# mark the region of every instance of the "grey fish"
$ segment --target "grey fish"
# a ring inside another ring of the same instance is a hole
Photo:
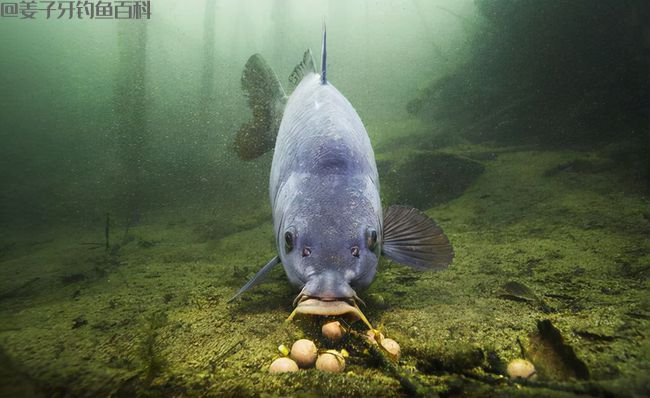
[[[291,74],[290,81],[295,87],[288,99],[276,75],[258,53],[250,57],[243,72],[242,85],[253,111],[253,120],[242,127],[237,134],[236,145],[242,158],[255,158],[275,145],[270,177],[270,196],[278,255],[272,259],[244,286],[234,296],[231,301],[261,281],[275,265],[281,263],[291,284],[302,290],[293,303],[304,304],[302,313],[337,315],[326,308],[336,308],[329,301],[358,301],[356,290],[368,287],[374,279],[380,255],[420,270],[443,269],[451,263],[454,255],[450,242],[435,222],[416,209],[405,206],[390,206],[384,217],[380,201],[378,174],[373,149],[362,121],[349,101],[326,79],[326,33],[324,29],[323,36],[321,73],[317,74],[310,49],[306,51],[301,62]]]

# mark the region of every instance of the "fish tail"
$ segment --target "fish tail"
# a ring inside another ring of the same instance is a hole
[[[241,159],[246,160],[255,159],[273,148],[286,102],[287,98],[278,77],[260,54],[253,54],[246,63],[241,79],[241,86],[248,100],[248,104],[252,111],[252,120],[242,125],[235,136],[234,148]]]

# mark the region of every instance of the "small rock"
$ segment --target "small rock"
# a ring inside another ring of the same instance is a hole
[[[307,368],[313,366],[317,358],[317,349],[314,343],[310,340],[304,339],[300,339],[295,342],[292,347],[290,353],[290,357],[297,363],[299,367],[303,368]]]
[[[345,359],[341,354],[334,350],[328,350],[328,351],[318,356],[316,363],[316,368],[321,371],[325,372],[338,373],[342,372],[345,368]]]
[[[339,321],[326,322],[322,327],[322,334],[329,340],[333,342],[337,341],[341,339],[343,335],[343,328]]]
[[[299,370],[298,366],[295,361],[289,358],[285,357],[275,359],[269,367],[269,373],[277,373],[294,372]]]
[[[507,372],[509,377],[514,378],[519,378],[528,379],[534,376],[536,372],[534,365],[529,361],[522,359],[515,359],[510,362],[507,367]]]

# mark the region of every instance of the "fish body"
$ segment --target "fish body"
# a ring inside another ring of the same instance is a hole
[[[321,76],[315,73],[308,73],[289,98],[277,137],[270,178],[270,196],[279,257],[291,283],[303,288],[303,295],[325,299],[331,299],[355,296],[352,288],[368,286],[374,277],[379,256],[382,219],[378,174],[373,150],[367,133],[356,111],[346,98],[332,84],[321,82]]]
[[[310,50],[306,51],[302,61],[291,74],[290,81],[295,88],[288,99],[275,74],[259,54],[253,55],[246,64],[242,78],[242,86],[247,94],[254,118],[239,130],[235,142],[237,151],[244,160],[263,153],[274,144],[274,153],[269,182],[277,256],[270,261],[235,295],[233,299],[260,282],[276,264],[282,263],[289,281],[301,290],[296,301],[304,304],[301,313],[326,314],[329,308],[348,308],[343,305],[324,305],[319,308],[314,302],[353,301],[358,298],[356,291],[370,285],[375,276],[380,255],[421,270],[446,268],[451,262],[454,253],[448,239],[434,221],[418,210],[405,206],[391,206],[384,216],[381,206],[378,175],[373,148],[363,123],[352,105],[326,78],[326,34],[324,34],[321,73],[316,72]]]

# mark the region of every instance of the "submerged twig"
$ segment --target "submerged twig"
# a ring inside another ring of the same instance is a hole
[[[103,246],[103,243],[97,242],[82,242],[79,244],[83,245],[98,246],[96,247]]]
[[[611,391],[599,384],[594,382],[580,382],[568,383],[548,381],[542,381],[520,378],[509,378],[501,375],[481,374],[470,372],[463,372],[462,376],[481,382],[492,385],[500,385],[505,384],[511,386],[517,385],[534,388],[543,388],[556,391],[568,392],[581,395],[608,396],[616,395]]]
[[[243,339],[241,339],[222,352],[216,357],[210,361],[211,371],[214,372],[217,365],[229,357],[235,354],[238,350],[238,348],[246,341]]]
[[[405,371],[386,354],[379,346],[379,345],[372,342],[364,335],[355,331],[351,331],[351,335],[355,337],[366,346],[371,355],[383,365],[387,369],[390,374],[398,380],[409,396],[414,396],[418,397],[422,396],[431,397],[437,397],[438,394],[425,386],[413,375],[410,375]]]

